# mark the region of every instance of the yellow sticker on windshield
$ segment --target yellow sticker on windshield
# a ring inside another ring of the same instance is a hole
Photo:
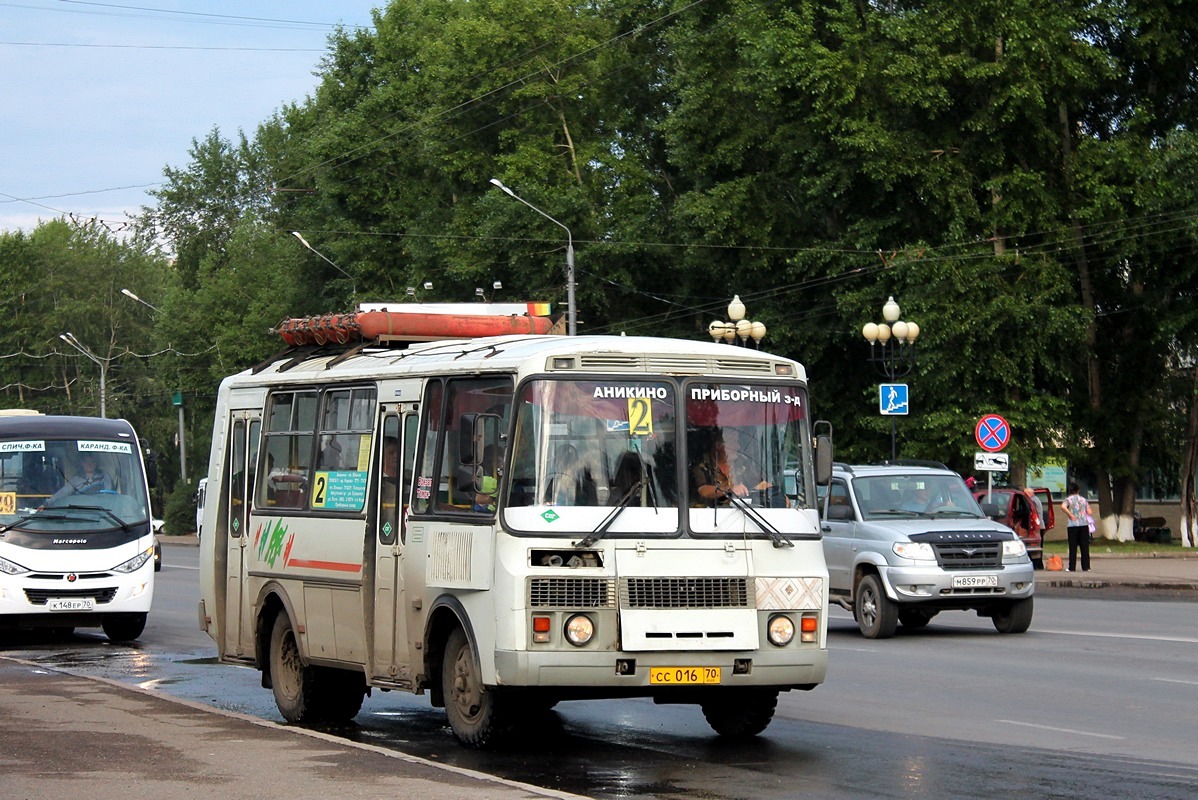
[[[631,436],[647,436],[653,434],[652,402],[649,397],[629,397],[628,403],[629,432]]]
[[[15,492],[0,492],[0,514],[11,515],[16,514],[16,498],[17,496]]]

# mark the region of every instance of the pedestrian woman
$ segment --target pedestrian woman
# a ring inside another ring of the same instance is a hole
[[[1068,519],[1067,529],[1069,556],[1069,564],[1068,571],[1076,571],[1078,551],[1080,548],[1082,571],[1090,571],[1090,560],[1089,545],[1091,532],[1090,527],[1092,515],[1089,503],[1081,494],[1077,483],[1069,483],[1068,494],[1060,505]]]

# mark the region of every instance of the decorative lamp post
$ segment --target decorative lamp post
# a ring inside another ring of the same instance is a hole
[[[767,332],[766,326],[761,321],[751,321],[745,318],[746,314],[746,307],[737,294],[727,307],[728,321],[713,321],[708,327],[708,332],[715,342],[725,341],[730,344],[737,344],[738,340],[741,346],[748,347],[748,340],[752,339],[758,349]]]
[[[893,384],[895,380],[911,373],[916,365],[916,341],[921,331],[917,323],[900,320],[901,308],[891,295],[882,308],[883,323],[868,322],[862,329],[863,336],[870,344],[869,361],[880,374]],[[895,414],[891,414],[891,460],[897,457]]]
[[[572,233],[568,227],[539,208],[533,205],[516,194],[497,178],[492,178],[489,182],[510,196],[563,229],[567,235],[567,248],[566,252],[567,270],[567,334],[573,336],[577,334],[576,321],[574,248],[572,242]]]

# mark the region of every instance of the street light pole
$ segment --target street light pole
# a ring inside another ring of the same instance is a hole
[[[291,231],[291,233],[304,247],[317,255],[340,272],[351,281],[352,292],[356,304],[356,281],[352,275],[322,253],[314,248],[301,234],[299,231]]]
[[[867,323],[862,330],[863,337],[870,343],[869,362],[892,384],[897,378],[906,376],[914,369],[916,362],[916,340],[920,334],[920,325],[900,320],[901,308],[891,295],[882,308],[884,323]],[[897,458],[897,432],[895,415],[891,414],[891,461]]]
[[[102,360],[91,351],[80,343],[70,332],[60,334],[59,338],[97,364],[100,368],[100,418],[106,418],[106,388],[107,360]]]
[[[185,416],[181,391],[175,393],[172,401],[178,410],[178,434],[180,462],[180,476],[183,482],[187,482],[186,434],[185,425]],[[145,306],[155,313],[160,313],[160,309],[137,295],[126,288],[121,288],[120,293]]]
[[[159,309],[155,306],[144,300],[126,288],[121,288],[120,293],[126,296],[158,313]]]
[[[542,210],[517,195],[497,178],[491,178],[490,183],[566,231],[568,241],[566,254],[567,266],[567,331],[570,336],[576,335],[575,274],[574,249],[572,242],[572,233],[568,227]]]

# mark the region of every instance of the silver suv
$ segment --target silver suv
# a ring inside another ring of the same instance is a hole
[[[892,637],[897,627],[922,628],[942,610],[972,610],[991,619],[1000,633],[1023,633],[1029,628],[1033,614],[1034,570],[1024,545],[1011,529],[986,517],[959,475],[933,462],[898,462],[875,465],[836,465],[821,508],[824,552],[829,573],[830,599],[853,612],[862,634],[871,639]]]

